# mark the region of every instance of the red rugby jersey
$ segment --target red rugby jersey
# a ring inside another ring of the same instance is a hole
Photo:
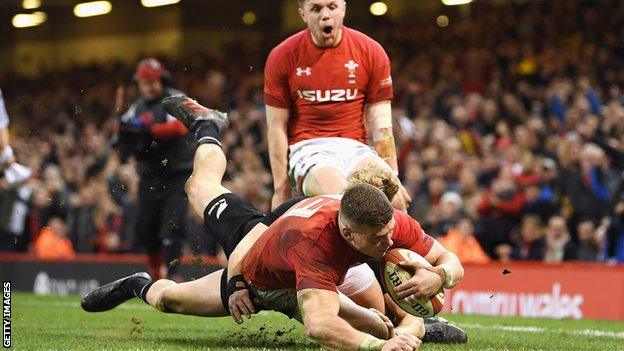
[[[366,143],[366,128],[364,122],[364,105],[392,99],[393,93],[389,59],[381,45],[361,32],[344,27],[340,43],[334,48],[319,48],[314,43],[308,28],[288,38],[272,50],[265,65],[264,92],[266,104],[274,107],[290,109],[290,119],[288,125],[289,144],[320,137],[344,137]]]
[[[340,207],[340,200],[335,196],[317,196],[302,201],[295,205],[270,226],[257,242],[253,246],[243,261],[242,272],[246,282],[262,290],[289,288],[303,289],[313,288],[336,291],[336,286],[342,282],[349,267],[355,264],[365,262],[371,258],[352,248],[341,236],[338,225],[338,211]],[[425,257],[433,245],[433,239],[424,232],[417,221],[405,214],[395,210],[394,215],[396,223],[392,238],[394,247],[407,248]]]

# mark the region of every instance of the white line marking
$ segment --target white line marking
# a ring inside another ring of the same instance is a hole
[[[591,329],[553,329],[538,327],[505,326],[501,325],[487,325],[467,323],[458,323],[459,326],[467,328],[480,329],[497,330],[514,332],[541,333],[551,332],[598,337],[606,337],[624,339],[624,332],[607,331]]]

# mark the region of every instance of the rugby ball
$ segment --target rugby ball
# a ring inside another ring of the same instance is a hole
[[[397,264],[402,261],[415,261],[427,266],[431,267],[430,263],[420,255],[410,250],[401,248],[396,248],[388,251],[382,259],[381,269],[382,283],[384,289],[395,303],[402,309],[412,315],[423,318],[435,316],[441,311],[444,303],[444,289],[442,288],[434,295],[427,298],[420,299],[413,296],[409,296],[401,300],[395,292],[394,288],[407,281],[413,276],[414,272],[407,268],[403,268]]]

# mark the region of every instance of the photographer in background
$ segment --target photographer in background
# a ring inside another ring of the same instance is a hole
[[[137,212],[135,231],[137,247],[145,249],[149,257],[150,274],[155,279],[161,276],[160,272],[164,258],[167,269],[167,278],[175,275],[185,232],[188,201],[184,198],[184,185],[191,173],[192,169],[195,140],[184,125],[163,110],[160,102],[166,97],[183,93],[169,87],[169,73],[161,62],[153,58],[147,58],[138,63],[134,77],[140,96],[121,117],[119,136],[119,152],[122,163],[127,163],[130,157],[134,157],[140,180],[138,191]],[[116,111],[121,111],[123,104],[123,88],[117,92]]]

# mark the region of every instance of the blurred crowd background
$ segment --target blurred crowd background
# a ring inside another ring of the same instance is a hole
[[[483,1],[471,5],[476,10],[443,28],[417,19],[398,26],[381,18],[374,26],[353,26],[379,41],[391,57],[394,89],[393,113],[401,179],[413,199],[408,211],[430,233],[459,255],[464,262],[487,262],[491,260],[593,261],[624,262],[624,92],[624,2],[554,1],[524,1],[492,6]],[[115,61],[48,71],[31,78],[10,73],[0,76],[0,83],[11,119],[11,141],[19,162],[35,170],[33,180],[14,190],[4,185],[0,194],[0,232],[2,251],[32,251],[51,232],[67,244],[66,254],[103,252],[120,253],[136,252],[132,223],[140,214],[135,211],[138,177],[132,163],[121,165],[116,149],[118,118],[113,109],[117,87],[124,86],[127,103],[138,96],[131,79],[135,65]],[[263,64],[271,47],[290,33],[274,34],[264,42],[231,41],[216,53],[198,52],[177,56],[148,53],[161,59],[172,73],[172,85],[207,106],[229,111],[232,123],[222,142],[229,161],[225,185],[263,210],[269,210],[272,186],[267,150],[263,96]],[[188,232],[186,252],[214,254],[217,250],[198,224]]]

